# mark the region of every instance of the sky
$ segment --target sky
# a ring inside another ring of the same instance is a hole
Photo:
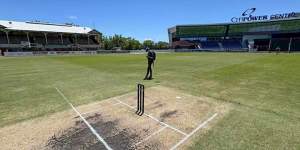
[[[168,41],[168,34],[167,29],[176,25],[185,24],[198,24],[221,23],[230,22],[232,17],[240,17],[245,10],[253,7],[258,8],[254,15],[265,15],[281,13],[300,12],[300,0],[235,0],[1,0],[0,20],[25,21],[30,21],[37,20],[54,23],[61,23],[72,22],[79,25],[94,28],[106,35],[110,35],[119,34],[132,37],[142,41],[149,39],[156,41]]]

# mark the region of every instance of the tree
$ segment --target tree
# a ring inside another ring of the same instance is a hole
[[[153,46],[155,46],[154,42],[151,40],[145,40],[143,43],[144,48],[148,47],[148,48],[152,49],[156,47]]]
[[[125,43],[126,45],[126,40],[123,36],[122,38],[122,35],[118,35],[116,34],[111,38],[113,39],[111,39],[114,46],[115,47],[124,47]]]
[[[141,48],[141,45],[139,41],[134,39],[135,38],[127,38],[126,45],[125,49],[130,50],[137,50]]]
[[[162,41],[158,41],[156,44],[154,41],[150,40],[145,40],[142,44],[137,40],[131,37],[124,37],[121,35],[116,34],[112,36],[101,36],[100,41],[101,39],[102,48],[106,50],[113,50],[111,49],[119,48],[125,50],[136,50],[149,47],[151,49],[168,49],[169,47],[169,43]]]
[[[111,40],[111,37],[109,37],[103,36],[102,39],[102,48],[106,49],[104,50],[109,50],[113,49],[114,46]]]
[[[155,44],[155,48],[158,49],[168,49],[169,47],[169,43],[163,41],[159,41]]]
[[[107,37],[105,36],[102,37],[102,47],[107,50],[111,50],[117,47],[126,50],[134,50],[141,49],[141,43],[133,38],[129,37],[124,37],[121,35],[119,35],[115,34],[117,35]]]

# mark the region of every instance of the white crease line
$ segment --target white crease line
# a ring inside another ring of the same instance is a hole
[[[139,142],[134,145],[137,146],[142,143],[150,139],[150,138],[164,130],[164,129],[168,127],[166,126],[163,127],[157,131],[150,135],[146,138]]]
[[[195,133],[200,129],[202,128],[208,123],[215,118],[218,114],[219,113],[215,113],[214,115],[201,124],[195,129],[180,141],[169,150],[174,150],[180,145],[183,143]]]
[[[144,113],[146,116],[158,122],[164,126],[168,126],[167,127],[172,129],[186,136],[188,134],[170,125],[163,122],[159,121],[160,120],[146,113]],[[127,104],[121,101],[116,99],[117,101],[126,106],[134,110],[136,109],[134,107]]]
[[[132,109],[136,109],[134,107],[127,104],[117,99],[116,99],[118,102],[122,104],[131,108]]]
[[[145,113],[145,115],[158,122],[165,126],[166,126],[184,135],[186,135],[188,134],[172,126],[160,121],[156,118],[150,115]]]
[[[99,141],[103,143],[107,150],[112,150],[112,149],[105,141],[97,132],[89,123],[80,113],[70,102],[58,88],[55,88],[57,91],[64,99],[80,117],[88,127],[95,136],[96,136]]]
[[[118,105],[122,103],[119,102],[112,105],[113,106]]]

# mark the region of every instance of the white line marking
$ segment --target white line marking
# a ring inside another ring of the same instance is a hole
[[[121,103],[119,102],[114,104],[113,105],[113,106],[118,105]]]
[[[150,138],[164,130],[164,129],[168,127],[166,126],[163,127],[157,131],[150,135],[146,138],[139,142],[134,145],[137,146],[142,143],[150,139]]]
[[[127,104],[117,99],[116,99],[118,102],[126,106],[127,106],[132,109],[136,109],[134,107]]]
[[[218,114],[216,112],[214,115],[201,124],[199,126],[186,136],[180,141],[169,150],[174,150],[180,145],[183,143],[195,133],[200,129],[204,127],[207,123],[214,119]]]
[[[156,118],[150,115],[145,113],[145,115],[154,120],[162,124],[163,125],[168,127],[184,135],[186,135],[188,134],[172,126],[160,121]]]
[[[157,122],[158,122],[164,126],[168,126],[167,127],[172,129],[186,136],[188,134],[170,125],[163,122],[159,121],[160,120],[156,118],[150,115],[151,114],[144,113],[146,116],[156,121]],[[117,99],[116,98],[117,101],[126,106],[134,110],[135,110],[135,107],[129,105]]]
[[[80,113],[72,104],[58,88],[55,88],[57,91],[64,99],[80,117],[88,127],[95,136],[97,137],[99,141],[103,143],[107,150],[112,150],[112,149],[105,141],[97,132],[89,123]]]

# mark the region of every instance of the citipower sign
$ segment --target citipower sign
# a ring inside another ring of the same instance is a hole
[[[255,13],[256,9],[257,8],[252,8],[248,9],[242,13],[242,17],[234,17],[230,20],[235,23],[246,22],[262,21],[269,20],[279,20],[291,18],[295,18],[299,16],[296,15],[298,14],[294,12],[288,13],[278,14],[268,15],[264,15],[258,16],[252,15]]]

